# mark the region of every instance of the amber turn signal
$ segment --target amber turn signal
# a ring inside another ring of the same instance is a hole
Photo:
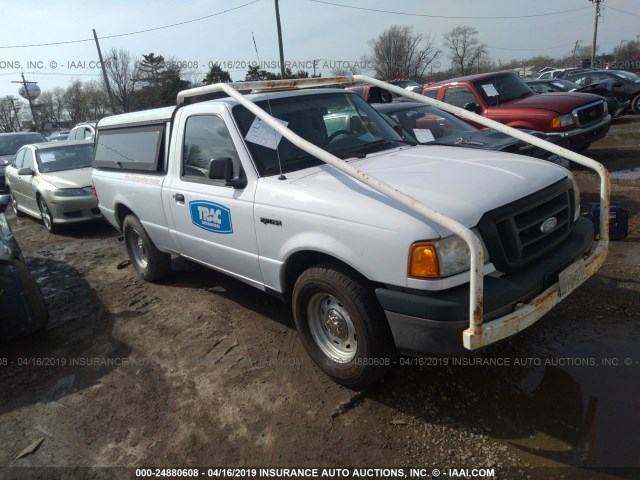
[[[440,278],[440,272],[437,253],[435,245],[429,242],[420,242],[412,245],[410,250],[409,257],[408,273],[410,277],[419,278]]]

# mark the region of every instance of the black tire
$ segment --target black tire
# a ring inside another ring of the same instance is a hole
[[[339,265],[322,265],[310,268],[301,274],[293,288],[292,303],[294,319],[298,333],[307,352],[320,369],[337,382],[351,388],[363,387],[377,380],[392,366],[397,355],[388,324],[372,290],[364,285],[353,272]]]
[[[60,231],[60,226],[55,224],[50,210],[45,200],[42,196],[38,196],[37,199],[38,206],[41,214],[41,219],[46,229],[51,233],[56,233]]]
[[[15,216],[18,217],[24,217],[25,215],[22,211],[18,210],[18,203],[14,196],[12,192],[10,190],[11,198],[11,204],[12,210]]]
[[[164,278],[169,274],[171,265],[171,258],[170,254],[159,251],[136,216],[132,215],[128,215],[124,220],[122,228],[126,247],[132,264],[138,273],[145,281],[154,282],[158,281]]]
[[[632,99],[631,103],[631,107],[634,113],[640,113],[640,93],[639,93]]]
[[[25,265],[18,260],[14,259],[11,263],[17,272],[21,280],[27,301],[34,319],[35,328],[30,333],[44,329],[49,321],[49,314],[45,299],[39,286]]]

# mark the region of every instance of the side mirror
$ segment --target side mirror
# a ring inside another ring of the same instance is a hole
[[[480,105],[479,105],[474,102],[468,102],[470,103],[466,103],[463,107],[465,110],[470,111],[474,113],[478,113],[478,114],[482,113],[482,109]]]
[[[224,158],[211,159],[209,164],[208,177],[210,179],[222,179],[226,181],[231,180],[233,173],[233,162],[231,158],[227,157],[222,157]]]
[[[623,83],[619,81],[614,81],[613,83],[613,87],[622,87],[623,85]]]
[[[234,188],[243,188],[247,185],[247,181],[243,171],[241,171],[239,177],[233,177],[233,160],[229,157],[221,157],[223,158],[211,159],[209,164],[208,177],[210,179],[220,179],[225,180],[225,186],[230,186]]]
[[[19,169],[18,168],[17,174],[21,176],[25,175],[32,176],[35,174],[34,170],[28,167],[24,167]]]

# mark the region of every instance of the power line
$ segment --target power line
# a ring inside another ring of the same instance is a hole
[[[132,35],[169,28],[199,21],[220,15],[249,6],[250,5],[260,2],[262,0],[255,0],[248,3],[209,15],[185,21],[153,28],[132,32],[99,37],[101,39],[106,39]],[[89,39],[84,39],[36,44],[22,45],[0,46],[0,49],[36,47],[68,44],[94,41],[94,38],[87,38]]]
[[[612,10],[629,15],[635,16],[636,17],[640,17],[640,15],[638,14],[629,12],[612,7],[610,5],[606,7],[608,8],[606,9]]]
[[[409,16],[452,19],[471,19],[482,20],[505,19],[510,19],[529,18],[556,15],[589,9],[591,7],[585,7],[569,10],[539,14],[511,16],[454,16],[436,15],[401,12],[377,9],[347,5],[321,0],[308,0],[312,2],[346,8],[382,13]]]

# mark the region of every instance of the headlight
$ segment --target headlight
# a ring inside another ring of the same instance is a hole
[[[553,128],[559,128],[573,125],[574,124],[574,120],[572,114],[566,114],[552,119],[551,126]]]
[[[430,278],[430,279],[447,277],[470,269],[470,251],[468,245],[462,238],[456,235],[452,235],[445,238],[431,242],[420,242],[412,245],[410,249],[408,275],[414,278]],[[485,262],[488,261],[488,253],[479,233],[476,229],[472,229],[473,233],[480,239],[483,247]]]
[[[81,188],[72,188],[68,189],[63,189],[55,190],[50,194],[55,197],[73,197],[86,196],[91,195],[87,191]]]
[[[572,179],[574,198],[574,206],[575,210],[574,217],[574,223],[579,218],[581,213],[580,200],[580,193],[579,188],[577,183],[574,177],[574,179]]]

